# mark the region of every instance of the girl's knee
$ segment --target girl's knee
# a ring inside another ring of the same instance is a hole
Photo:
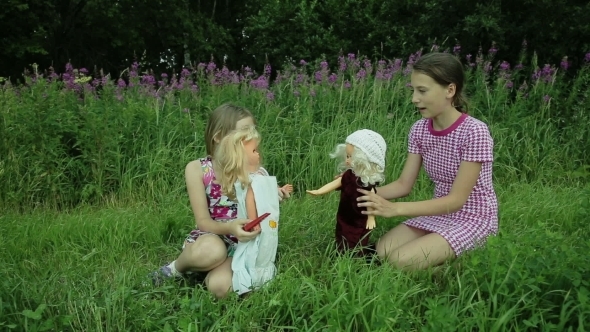
[[[186,251],[192,261],[199,261],[201,265],[213,265],[214,268],[224,262],[227,257],[227,249],[224,242],[219,237],[211,235],[206,235],[199,238],[194,242],[186,246],[184,250]]]
[[[209,273],[205,281],[207,288],[215,297],[219,299],[224,298],[231,292],[232,288],[232,273],[231,269],[223,269],[222,271],[218,270],[215,270]]]

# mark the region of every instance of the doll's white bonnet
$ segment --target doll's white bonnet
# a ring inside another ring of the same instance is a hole
[[[366,154],[370,162],[372,162],[385,169],[386,142],[381,135],[371,130],[366,129],[362,129],[354,132],[347,137],[345,142],[358,148]]]

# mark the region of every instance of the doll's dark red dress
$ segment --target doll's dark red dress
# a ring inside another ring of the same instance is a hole
[[[351,170],[347,170],[342,176],[341,185],[337,190],[341,191],[339,205],[337,213],[337,220],[335,234],[335,238],[338,250],[342,252],[348,249],[351,249],[360,244],[363,254],[368,244],[370,229],[366,229],[367,215],[360,213],[367,208],[358,206],[357,198],[362,195],[356,188],[368,190],[376,191],[375,187],[377,184],[364,187],[360,178],[355,175]]]

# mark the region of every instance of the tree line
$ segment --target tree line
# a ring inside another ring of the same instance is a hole
[[[586,52],[590,51],[590,25],[587,19],[590,8],[589,1],[514,0],[510,1],[454,0],[412,0],[390,1],[364,0],[224,0],[154,0],[146,1],[118,0],[12,0],[5,4],[0,12],[0,76],[19,79],[26,68],[36,63],[41,69],[52,67],[62,73],[66,63],[117,75],[135,60],[157,72],[179,70],[184,66],[213,59],[217,63],[224,61],[230,69],[248,66],[260,71],[267,61],[275,70],[288,61],[313,60],[324,57],[335,60],[339,54],[356,53],[375,58],[404,58],[421,48],[428,49],[433,45],[450,50],[460,45],[462,57],[492,48],[498,49],[498,56],[512,63],[518,62],[524,40],[529,51],[535,51],[540,63],[558,63],[566,55],[572,69],[583,63]]]

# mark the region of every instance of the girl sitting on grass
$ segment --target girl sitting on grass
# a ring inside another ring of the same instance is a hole
[[[214,110],[210,116],[205,131],[205,141],[207,156],[188,163],[185,169],[186,184],[191,207],[195,218],[196,226],[185,239],[182,252],[177,259],[161,267],[151,274],[153,283],[158,286],[166,279],[174,277],[181,277],[197,273],[203,278],[207,289],[218,298],[224,298],[231,290],[233,273],[231,268],[232,256],[238,241],[245,242],[253,240],[261,231],[246,232],[241,228],[250,221],[246,219],[237,219],[237,203],[221,193],[221,188],[213,168],[213,156],[220,141],[230,132],[235,129],[255,125],[254,117],[248,109],[230,104],[223,104]],[[278,189],[278,195],[282,198],[290,197],[286,186]]]
[[[485,123],[466,114],[467,106],[463,97],[464,77],[463,66],[456,57],[448,53],[431,53],[423,56],[412,66],[411,83],[413,90],[412,101],[423,118],[414,123],[409,133],[408,156],[400,177],[395,181],[377,189],[377,193],[359,189],[363,195],[358,198],[358,206],[370,208],[363,214],[387,217],[405,216],[411,218],[391,230],[379,239],[376,245],[377,254],[399,268],[410,270],[422,269],[442,263],[486,242],[489,236],[498,233],[498,204],[492,181],[493,140]],[[406,196],[410,193],[422,166],[435,185],[434,196],[431,200],[413,202],[390,202],[389,200]]]

